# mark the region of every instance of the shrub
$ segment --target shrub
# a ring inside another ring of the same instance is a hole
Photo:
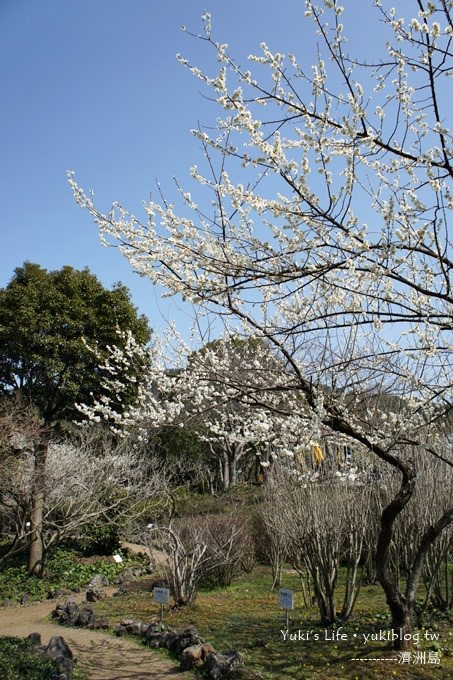
[[[251,571],[254,564],[254,548],[252,540],[250,526],[251,522],[244,518],[230,515],[216,515],[209,517],[209,531],[207,543],[207,558],[203,571],[203,582],[220,586],[226,586],[231,584],[233,577],[241,571]]]
[[[238,515],[204,515],[176,519],[163,526],[153,526],[148,532],[147,541],[152,561],[163,579],[169,583],[176,606],[191,605],[195,598],[201,581],[217,585],[228,585],[236,572],[240,570],[241,564],[250,566],[253,548],[248,529],[248,522]]]
[[[120,548],[120,540],[118,527],[112,523],[99,521],[92,526],[85,528],[83,536],[75,543],[84,556],[102,555],[103,556],[112,554]]]
[[[49,680],[57,671],[57,666],[53,660],[37,652],[32,641],[27,639],[22,639],[11,637],[0,637],[0,660],[1,676],[2,680],[45,680]]]

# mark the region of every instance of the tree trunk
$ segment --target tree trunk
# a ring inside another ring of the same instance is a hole
[[[234,445],[229,452],[228,461],[228,466],[229,484],[231,487],[236,485],[237,481],[237,464],[236,451]]]
[[[400,461],[399,468],[402,473],[402,481],[400,489],[395,497],[383,511],[381,517],[381,526],[377,545],[376,568],[377,577],[385,593],[387,602],[392,616],[393,642],[394,649],[399,650],[407,649],[410,645],[411,634],[413,623],[410,603],[400,590],[395,574],[392,574],[390,567],[390,549],[392,540],[394,524],[398,516],[409,501],[413,494],[415,481],[415,474],[412,464],[408,463],[404,466]]]
[[[398,591],[394,595],[393,599],[387,595],[387,601],[391,610],[392,620],[391,626],[392,630],[393,648],[396,650],[407,650],[412,646],[413,614],[411,606],[405,597]]]
[[[445,528],[449,526],[453,521],[453,507],[447,510],[437,521],[437,522],[428,528],[423,536],[419,546],[408,577],[406,588],[406,599],[412,612],[415,612],[415,605],[417,589],[421,578],[423,565],[429,550],[432,545],[437,539]]]
[[[222,487],[225,492],[230,486],[229,465],[227,453],[223,451],[222,455],[221,466],[221,477]]]
[[[31,525],[28,559],[28,574],[43,577],[44,567],[43,521],[44,503],[45,471],[49,440],[45,435],[36,446],[34,458],[34,466],[32,484],[31,513],[30,521]]]

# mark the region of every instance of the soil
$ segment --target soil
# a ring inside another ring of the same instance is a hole
[[[76,659],[77,666],[85,671],[89,680],[189,680],[195,678],[191,672],[181,673],[172,661],[161,657],[159,653],[150,651],[130,640],[114,637],[109,633],[59,625],[48,620],[50,614],[56,605],[56,601],[49,601],[22,606],[5,607],[0,610],[0,636],[26,637],[35,632],[41,634],[42,644],[46,645],[51,637],[57,635],[63,637],[70,647]]]

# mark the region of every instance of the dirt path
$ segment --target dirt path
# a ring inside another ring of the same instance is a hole
[[[180,673],[174,663],[161,657],[158,653],[147,650],[131,641],[114,637],[104,632],[71,627],[65,627],[45,620],[55,606],[55,602],[48,602],[22,606],[0,608],[0,636],[10,636],[25,637],[34,632],[40,633],[43,644],[47,644],[50,638],[55,635],[61,635],[66,640],[77,659],[77,665],[86,672],[89,680],[194,680],[192,673]]]

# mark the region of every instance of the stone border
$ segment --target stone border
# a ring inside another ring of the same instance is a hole
[[[228,651],[222,654],[216,652],[212,645],[203,640],[194,626],[190,626],[179,632],[156,622],[149,623],[128,619],[124,619],[112,629],[113,635],[120,636],[125,635],[138,637],[147,646],[151,648],[164,648],[176,655],[180,662],[181,671],[203,668],[212,680],[263,680],[263,676],[258,673],[245,669],[242,655],[235,651]],[[58,604],[52,612],[52,617],[65,625],[107,630],[110,626],[107,619],[97,617],[93,611],[93,607],[88,601],[79,606],[72,598],[64,604]],[[100,592],[89,591],[87,599],[93,601],[103,597]]]

